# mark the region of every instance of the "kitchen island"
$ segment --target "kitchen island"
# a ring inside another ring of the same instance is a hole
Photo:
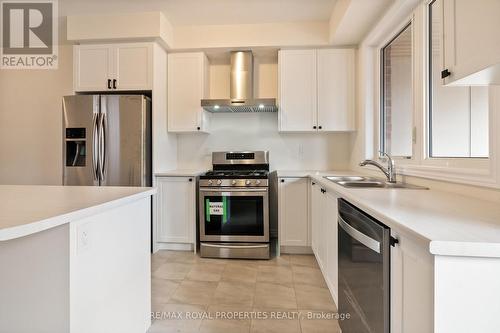
[[[124,187],[23,186],[22,186],[0,185],[0,332],[72,332],[146,332],[150,325],[150,242],[151,196],[156,191],[150,188]]]

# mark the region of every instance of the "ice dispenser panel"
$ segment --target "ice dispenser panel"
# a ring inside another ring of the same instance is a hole
[[[67,128],[66,131],[65,145],[66,153],[66,166],[71,167],[82,167],[86,165],[86,128]]]

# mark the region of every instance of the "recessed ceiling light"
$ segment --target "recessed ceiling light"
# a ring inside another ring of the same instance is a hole
[[[259,106],[259,109],[264,109],[264,104],[259,104],[258,108]]]
[[[215,105],[214,108],[215,109],[219,109],[219,105]]]

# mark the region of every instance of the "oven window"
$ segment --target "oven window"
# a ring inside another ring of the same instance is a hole
[[[260,196],[204,196],[205,220],[205,235],[246,236],[264,236],[264,198]]]

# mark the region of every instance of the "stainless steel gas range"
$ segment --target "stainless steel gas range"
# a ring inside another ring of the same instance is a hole
[[[213,170],[200,176],[199,185],[199,218],[200,240],[200,253],[202,257],[233,258],[266,259],[270,258],[270,243],[269,184],[269,153],[265,151],[256,151],[254,152],[216,152],[212,153]]]

